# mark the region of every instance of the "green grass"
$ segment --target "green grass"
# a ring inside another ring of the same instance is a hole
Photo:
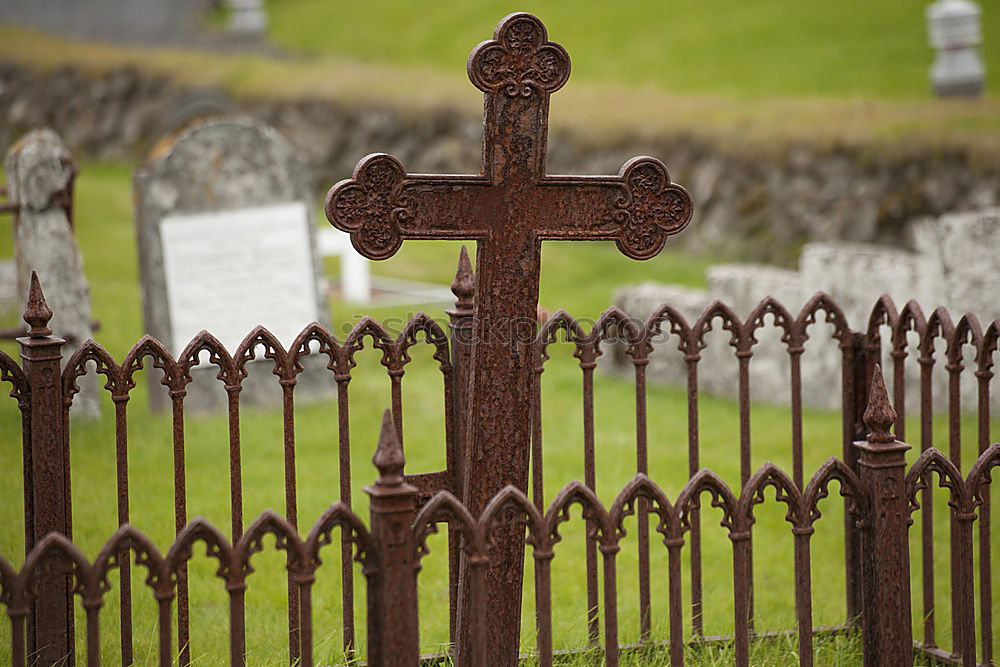
[[[103,324],[98,337],[118,360],[142,332],[127,165],[85,164],[77,186],[77,230],[92,290],[95,315]],[[627,260],[609,243],[547,243],[543,249],[542,304],[550,309],[562,307],[579,316],[594,316],[608,304],[615,286],[652,278],[701,286],[709,259],[669,252],[645,264]],[[131,520],[164,547],[173,539],[170,418],[147,410],[145,382],[140,382],[130,403],[128,425]],[[102,420],[74,422],[72,429],[74,539],[92,558],[116,527],[114,429],[110,399],[106,401]],[[581,376],[567,344],[558,344],[543,376],[546,496],[550,498],[568,481],[583,476]],[[754,528],[757,629],[774,630],[794,627],[792,535],[770,491]],[[337,498],[336,405],[318,403],[296,406],[296,437],[300,529],[304,533],[322,510]],[[606,505],[634,472],[634,400],[630,381],[600,373],[596,383],[597,488]],[[204,516],[225,531],[229,524],[227,424],[222,416],[187,418],[188,517]],[[427,350],[417,352],[404,380],[404,431],[408,472],[432,471],[443,467],[443,400],[439,376]],[[280,413],[246,408],[241,415],[245,524],[265,508],[284,510]],[[255,557],[247,601],[249,663],[276,664],[285,657],[285,588],[282,559],[270,550]],[[389,382],[371,350],[362,353],[351,386],[351,414],[353,502],[358,514],[367,518],[367,501],[360,488],[375,477],[370,463],[382,411],[389,405]],[[648,395],[651,475],[673,499],[687,479],[685,391],[652,385]],[[586,641],[583,532],[577,509],[553,560],[554,641],[557,649],[584,646]],[[844,621],[841,507],[836,497],[827,500],[812,543],[814,620],[818,626]],[[23,559],[20,423],[12,400],[0,404],[0,505],[0,553],[18,565]],[[192,566],[192,646],[199,665],[212,664],[226,652],[227,604],[224,588],[199,548]],[[703,512],[706,634],[732,632],[731,547],[714,509]],[[700,402],[702,461],[734,486],[738,483],[738,414],[733,400],[702,396]],[[447,639],[445,538],[434,536],[421,575],[421,641],[425,651],[438,651]],[[340,660],[339,559],[335,548],[327,553],[313,594],[318,664]],[[375,266],[378,273],[439,282],[451,281],[457,244],[407,242],[397,257]],[[790,470],[790,414],[786,407],[755,403],[752,410],[753,466],[770,460]],[[638,640],[637,552],[633,519],[618,562],[620,640],[626,644]],[[807,475],[840,449],[840,415],[808,409],[804,414]],[[155,616],[153,603],[135,570],[135,638],[139,665],[155,662]],[[654,541],[653,569],[654,637],[666,638],[666,552]],[[858,664],[856,637],[818,643],[818,664]],[[118,607],[113,592],[102,610],[102,651],[107,664],[116,664]],[[757,644],[754,664],[787,664],[794,660],[794,640]],[[942,494],[937,494],[936,565],[940,574],[948,571],[947,516]],[[524,647],[534,646],[532,573],[528,560],[522,630]],[[937,577],[939,640],[946,645],[949,632],[948,577]],[[689,649],[693,664],[729,665],[732,654],[718,648]],[[962,420],[964,460],[973,460],[975,422]],[[334,309],[334,327],[354,319],[363,309],[340,305]],[[359,635],[364,643],[364,588],[357,572]],[[935,444],[946,444],[947,421],[935,420]],[[378,317],[403,317],[408,308],[379,308]],[[919,550],[911,548],[911,571],[920,572]],[[688,606],[690,590],[685,556],[683,593]],[[914,616],[919,616],[919,588],[913,586]],[[0,633],[0,663],[9,641]],[[1000,533],[994,526],[994,554]],[[644,656],[631,664],[651,664]]]
[[[928,3],[909,0],[848,0],[836,3],[798,2],[790,0],[675,2],[629,0],[623,3],[583,3],[570,0],[416,2],[393,0],[346,5],[318,0],[270,0],[271,40],[292,51],[323,53],[404,66],[425,66],[445,71],[460,69],[472,46],[488,38],[499,19],[514,10],[534,12],[548,25],[550,38],[568,48],[577,80],[654,87],[675,93],[754,97],[866,97],[916,99],[928,97],[927,70],[933,58],[927,39],[924,9]],[[1000,34],[1000,7],[983,2],[984,59],[991,74],[1000,71],[1000,43],[989,36]]]

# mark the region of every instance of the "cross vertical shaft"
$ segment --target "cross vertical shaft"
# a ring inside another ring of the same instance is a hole
[[[533,363],[532,349],[540,281],[540,243],[528,223],[535,212],[531,195],[535,183],[544,176],[549,95],[525,96],[519,94],[485,94],[483,172],[504,195],[497,201],[505,206],[492,226],[492,235],[477,242],[477,288],[474,318],[476,329],[469,403],[474,409],[467,440],[469,447],[462,498],[473,515],[478,517],[495,494],[510,483],[525,491],[527,486],[530,439],[530,404]],[[507,665],[516,663],[519,647],[524,548],[524,531],[517,525],[499,531],[485,575],[486,606],[493,620],[486,627],[485,645],[499,649],[490,662]],[[460,574],[458,665],[467,663],[463,648],[472,646],[472,624],[462,612],[472,607],[468,589],[460,584],[469,581],[465,561]],[[474,77],[475,58],[470,56],[470,76]]]

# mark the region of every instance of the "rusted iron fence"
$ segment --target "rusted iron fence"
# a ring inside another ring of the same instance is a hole
[[[25,318],[32,329],[20,340],[24,368],[0,352],[0,373],[14,388],[11,395],[19,401],[24,423],[25,544],[28,551],[51,530],[72,537],[69,449],[69,422],[74,397],[79,391],[78,380],[93,368],[103,379],[114,405],[118,524],[129,523],[129,486],[127,409],[137,373],[148,364],[163,374],[161,382],[169,393],[173,428],[173,477],[175,525],[178,536],[188,522],[184,402],[192,370],[205,357],[218,368],[217,379],[224,385],[228,400],[230,509],[231,513],[230,539],[236,544],[244,532],[240,414],[240,387],[248,375],[248,365],[260,354],[273,363],[273,372],[282,390],[285,490],[285,518],[293,528],[298,525],[294,415],[294,391],[303,355],[324,354],[337,389],[340,484],[340,501],[350,508],[352,490],[348,390],[356,354],[368,344],[381,352],[381,360],[391,384],[391,401],[396,430],[402,434],[402,381],[413,345],[432,345],[443,379],[445,412],[454,415],[451,346],[440,324],[421,314],[410,320],[395,338],[373,319],[363,318],[342,343],[319,323],[303,330],[287,351],[264,327],[253,330],[232,355],[210,334],[202,331],[175,360],[160,342],[146,335],[118,363],[98,342],[87,341],[60,367],[60,340],[46,327],[51,312],[45,304],[37,278],[33,276]],[[32,618],[47,621],[30,624],[28,650],[33,655],[44,646],[72,644],[72,612],[64,584],[45,582]],[[450,419],[446,419],[447,470],[407,477],[425,499],[440,489],[456,492],[457,450]],[[343,647],[350,654],[355,644],[354,587],[349,538],[342,538]],[[131,563],[123,556],[120,564],[121,656],[125,665],[133,662]],[[181,665],[190,661],[187,570],[182,562],[177,573],[177,639]],[[293,660],[298,658],[298,591],[289,575],[289,649]],[[454,288],[459,299],[452,317],[469,317],[470,280],[459,275]],[[457,544],[452,546],[452,591],[457,589]]]
[[[718,302],[691,323],[666,304],[641,323],[612,308],[589,329],[561,311],[540,326],[536,339],[531,498],[510,487],[476,518],[463,506],[461,489],[474,278],[464,252],[453,288],[459,300],[449,312],[450,331],[425,315],[416,316],[394,338],[372,319],[363,319],[342,342],[318,324],[307,327],[287,350],[265,329],[254,330],[232,355],[209,334],[200,334],[176,360],[157,340],[145,337],[118,363],[98,343],[88,342],[61,366],[60,342],[46,327],[51,314],[34,279],[25,316],[31,330],[20,341],[22,364],[0,353],[0,370],[23,414],[25,565],[18,573],[2,560],[2,599],[12,619],[14,661],[56,662],[74,649],[73,594],[81,595],[86,612],[88,662],[98,660],[97,621],[110,569],[119,568],[121,662],[132,663],[132,598],[148,591],[131,591],[129,550],[150,573],[147,581],[160,608],[160,664],[190,660],[187,563],[194,540],[205,540],[229,591],[231,661],[242,665],[245,636],[243,600],[251,556],[262,549],[262,535],[272,533],[288,556],[289,656],[307,666],[312,660],[311,590],[320,548],[333,542],[332,530],[341,527],[343,644],[350,656],[355,647],[353,559],[362,561],[368,582],[368,664],[416,664],[418,649],[416,585],[418,559],[428,552],[425,539],[438,522],[449,522],[450,612],[455,655],[461,664],[484,664],[482,591],[491,531],[501,517],[523,521],[535,564],[538,654],[543,665],[552,663],[551,563],[570,504],[582,504],[587,525],[586,604],[592,646],[602,646],[609,665],[619,654],[615,556],[625,536],[625,517],[636,516],[641,644],[666,647],[672,664],[682,664],[684,643],[704,638],[702,532],[699,498],[706,491],[719,509],[733,549],[734,636],[737,663],[746,664],[754,633],[752,525],[766,486],[775,488],[794,536],[795,588],[800,664],[813,664],[809,543],[829,482],[836,480],[845,499],[846,620],[838,630],[864,629],[866,655],[899,656],[914,649],[943,664],[994,664],[992,628],[993,581],[989,497],[990,469],[1000,464],[1000,445],[989,446],[992,369],[1000,335],[1000,319],[983,328],[971,314],[954,323],[942,309],[926,317],[913,302],[898,311],[887,297],[875,304],[867,331],[853,331],[832,299],[818,294],[795,317],[774,300],[765,300],[744,320]],[[115,408],[119,530],[92,564],[72,544],[69,445],[70,410],[79,379],[91,365],[103,376]],[[135,373],[148,364],[159,371],[172,405],[176,542],[160,552],[130,524],[127,411]],[[325,354],[337,390],[340,473],[339,500],[302,539],[296,507],[294,393],[303,355]],[[228,395],[231,524],[228,537],[202,520],[189,523],[186,509],[184,401],[192,370],[207,355]],[[240,387],[261,349],[283,391],[286,513],[265,513],[246,528],[242,510]],[[635,370],[636,475],[607,508],[595,493],[594,374],[598,358],[612,341],[624,346]],[[542,484],[542,377],[554,341],[568,339],[582,371],[584,480],[567,486],[549,502]],[[648,478],[646,367],[655,347],[678,348],[688,368],[688,482],[672,499]],[[731,488],[700,464],[698,364],[716,325],[726,332],[739,368],[740,487]],[[792,471],[788,474],[771,464],[751,470],[750,367],[759,331],[769,325],[779,328],[790,359]],[[391,387],[391,408],[375,460],[382,476],[371,488],[371,521],[367,530],[351,508],[349,391],[355,354],[367,344],[379,350]],[[842,351],[842,447],[809,479],[804,472],[800,359],[822,316]],[[430,344],[444,381],[446,471],[403,477],[402,381],[412,347]],[[948,489],[951,518],[951,647],[937,645],[934,544],[930,474]],[[920,456],[904,476],[905,359],[914,336],[921,371]],[[653,531],[668,551],[669,641],[653,637],[651,580]],[[949,388],[947,456],[932,446],[932,369],[937,360],[935,341],[942,341]],[[968,370],[977,378],[978,459],[970,466],[961,459],[961,374]],[[912,574],[921,596],[922,637],[910,637],[909,516],[921,507],[920,526],[911,531],[923,554],[921,571]],[[475,631],[465,638],[455,636],[460,551],[465,554]],[[890,401],[878,368],[887,327],[894,382]],[[681,553],[688,548],[689,578],[682,583]],[[690,609],[683,609],[683,587],[689,587]],[[974,367],[967,368],[965,350],[974,351]],[[691,621],[692,636],[684,637],[685,617]]]

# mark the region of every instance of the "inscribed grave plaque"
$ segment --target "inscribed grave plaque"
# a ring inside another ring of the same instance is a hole
[[[308,287],[314,279],[310,249],[307,206],[301,202],[254,208],[167,216],[161,223],[161,240],[174,354],[179,354],[185,343],[203,329],[211,331],[228,350],[235,350],[246,334],[258,324],[267,327],[287,349],[297,335],[305,326],[319,318],[315,296]]]

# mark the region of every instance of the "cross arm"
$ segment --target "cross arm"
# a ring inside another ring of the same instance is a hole
[[[371,154],[359,161],[352,178],[341,181],[332,187],[326,196],[325,211],[328,219],[337,229],[350,233],[353,246],[364,256],[376,260],[389,258],[398,250],[404,239],[474,240],[484,237],[488,232],[483,222],[482,209],[489,205],[493,194],[487,179],[481,176],[408,174],[398,159],[386,154]]]
[[[534,231],[538,237],[547,240],[614,240],[622,253],[634,259],[649,259],[661,251],[668,237],[677,234],[687,226],[693,213],[691,198],[681,186],[672,183],[665,167],[660,161],[649,157],[637,157],[627,162],[617,176],[548,176],[538,183],[539,218]]]

